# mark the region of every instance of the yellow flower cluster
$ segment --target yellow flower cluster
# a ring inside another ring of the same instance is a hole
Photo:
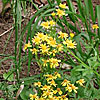
[[[59,62],[61,62],[61,60],[59,60],[56,58],[54,58],[56,55],[58,53],[62,51],[63,51],[65,45],[67,49],[68,48],[74,48],[72,49],[76,48],[76,44],[72,39],[74,35],[75,34],[71,33],[69,38],[68,39],[68,34],[66,33],[64,33],[60,31],[60,32],[57,33],[57,37],[55,39],[54,37],[47,34],[41,33],[38,32],[32,39],[32,46],[31,43],[25,44],[25,45],[24,49],[27,50],[25,49],[30,48],[30,50],[32,53],[33,54],[38,55],[36,54],[41,54],[43,56],[42,63],[43,61],[43,66],[48,66],[49,63],[50,67],[50,68],[54,68],[58,66],[59,66]],[[44,56],[46,55],[46,57],[48,56],[48,58],[45,58]]]
[[[77,88],[73,83],[72,85],[70,81],[66,79],[62,82],[59,84],[61,85],[57,84],[57,78],[59,78],[60,80],[61,76],[59,73],[55,72],[53,75],[51,74],[44,75],[44,78],[45,76],[47,83],[46,81],[46,85],[45,83],[43,86],[41,82],[38,82],[34,83],[34,86],[38,88],[37,93],[38,94],[31,95],[33,94],[28,95],[30,96],[30,100],[68,100],[68,97],[66,96],[69,96],[71,92],[75,91],[73,92],[77,93],[78,86]],[[76,81],[76,83],[79,83],[82,87],[85,82],[84,79],[80,79],[79,81]],[[41,94],[40,92],[41,90]]]
[[[64,15],[65,15],[65,11],[61,9],[66,9],[66,4],[61,4],[60,2],[59,9],[56,9],[56,13],[53,12],[51,15],[53,16],[58,15],[60,17]]]
[[[48,29],[56,24],[52,19],[51,21],[43,22],[42,21],[41,26],[47,29]]]
[[[28,47],[32,53],[33,54],[38,55],[38,54],[42,55],[43,59],[42,60],[42,66],[48,66],[49,64],[50,68],[54,68],[58,66],[60,65],[58,64],[62,61],[60,60],[56,59],[58,58],[53,58],[57,55],[55,54],[62,52],[60,51],[64,51],[65,46],[67,50],[67,48],[69,48],[73,49],[76,48],[76,44],[74,40],[73,42],[74,33],[70,33],[70,35],[69,37],[67,33],[64,33],[60,31],[61,32],[55,33],[53,33],[53,35],[50,33],[47,34],[38,32],[32,39],[32,43],[28,42],[30,43],[25,44],[24,49],[25,51]],[[41,27],[42,26],[45,28],[49,28],[51,26],[55,25],[55,22],[51,20],[52,21],[49,21],[41,23]],[[50,30],[49,32],[51,32]]]

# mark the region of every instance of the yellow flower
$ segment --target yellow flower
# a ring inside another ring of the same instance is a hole
[[[41,82],[38,82],[34,83],[34,87],[35,86],[41,87]]]
[[[59,97],[55,96],[54,95],[54,100],[60,100],[60,97],[58,96]]]
[[[80,86],[83,86],[84,82],[85,83],[84,79],[81,79],[75,82],[80,84]]]
[[[47,47],[46,44],[40,44],[40,49],[41,47],[40,51],[41,49],[42,53],[48,53],[48,50],[51,49]]]
[[[57,14],[59,17],[60,17],[66,14],[65,13],[63,10],[57,9],[56,8]]]
[[[53,96],[53,92],[52,92],[48,90],[47,91],[43,91],[42,97],[47,98],[52,98]],[[46,100],[47,100],[47,99],[46,98]]]
[[[61,84],[63,85],[61,86],[65,86],[71,82],[65,79]]]
[[[53,47],[56,47],[56,40],[54,39],[49,41],[48,40],[48,44]]]
[[[56,87],[57,84],[56,84],[54,80],[51,81],[47,83],[49,83],[49,84],[55,87]]]
[[[56,73],[55,71],[54,76],[57,77],[61,78],[61,76],[57,71]]]
[[[47,34],[43,36],[42,41],[47,41],[48,43],[48,35]]]
[[[51,21],[49,21],[50,26],[52,26],[56,24],[52,19]]]
[[[57,90],[53,91],[55,95],[56,94],[58,93],[59,95],[63,95],[61,94],[63,93],[60,88],[57,88]]]
[[[53,41],[54,40],[53,37],[48,37],[49,41]]]
[[[72,40],[69,40],[67,44],[68,49],[69,48],[74,48],[72,49],[76,48],[76,44],[77,45],[74,41],[73,43]]]
[[[39,33],[38,31],[37,37],[41,38],[40,39],[44,38],[44,34],[43,33]]]
[[[67,96],[66,98],[67,94],[66,93],[66,95],[62,95],[61,98],[61,100],[68,100]]]
[[[47,22],[42,22],[41,25],[42,26],[47,29],[50,28],[48,20]]]
[[[40,99],[36,99],[39,100],[46,100],[42,97],[38,98]]]
[[[57,33],[60,35],[58,38],[63,38],[61,39],[65,38],[65,40],[68,36],[68,34],[66,33],[62,33],[61,31]]]
[[[70,33],[70,37],[73,38],[74,37],[74,33]]]
[[[53,16],[53,18],[56,14],[54,12],[50,14]]]
[[[38,99],[37,94],[31,95],[33,94],[28,95],[30,96],[30,100],[34,100],[32,99],[37,100]]]
[[[61,60],[58,60],[54,58],[50,58],[52,59],[49,59],[51,69],[52,68],[54,68],[60,65],[59,64],[58,62],[61,62]]]
[[[48,36],[47,43],[50,44],[50,42],[54,40],[53,37],[49,36],[51,37]]]
[[[79,88],[73,85],[75,84],[67,84],[66,90],[69,92],[72,92],[72,90],[76,93],[78,92],[76,90]]]
[[[70,40],[66,39],[64,42],[63,40],[63,44],[68,44]]]
[[[45,100],[45,98],[41,97],[38,99],[36,100]]]
[[[65,89],[67,90],[65,91],[72,92],[72,88],[67,84],[67,86]]]
[[[42,43],[41,42],[39,37],[35,37],[35,35],[33,39],[32,37],[32,42],[36,44]]]
[[[98,29],[99,28],[97,24],[95,24],[91,27],[94,29]]]
[[[43,76],[47,77],[46,80],[49,81],[56,79],[57,77],[54,76],[50,74],[51,75],[48,74]]]
[[[52,53],[54,57],[57,52],[57,50],[53,49],[55,50],[52,50],[50,53],[49,51],[50,56]]]
[[[62,4],[60,3],[59,7],[63,8],[64,10],[66,8],[66,4]]]
[[[58,44],[57,47],[58,51],[62,51],[63,47],[62,44]]]
[[[32,45],[30,43],[30,42],[27,44],[25,44],[24,49],[25,51],[28,47],[32,47]]]
[[[53,97],[48,99],[46,100],[57,100]]]
[[[47,64],[48,60],[46,60],[42,59],[43,63],[43,66],[47,66]]]
[[[79,88],[73,85],[75,84],[69,84],[69,85],[72,89],[72,91],[73,89],[76,94],[78,92],[76,90]]]
[[[50,86],[44,85],[41,89],[42,90],[48,90],[52,87]]]
[[[39,51],[35,48],[29,50],[33,53],[31,54],[37,54],[37,51]]]

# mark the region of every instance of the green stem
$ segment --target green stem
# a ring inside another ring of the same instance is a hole
[[[50,5],[51,9],[52,8],[52,4],[50,0],[47,0],[49,5]]]
[[[90,52],[85,60],[85,63],[90,56],[93,51],[93,47],[94,49],[98,43],[98,40],[97,40],[94,45]]]
[[[35,54],[35,58],[37,63],[40,68],[40,69],[43,73],[42,67],[39,61],[38,56],[39,55]]]
[[[18,71],[17,58],[17,50],[18,38],[18,22],[17,15],[18,17],[17,13],[17,9],[18,5],[17,4],[18,0],[16,0],[15,7],[15,64],[16,74],[17,80],[19,83]]]
[[[87,65],[79,58],[72,52],[70,51],[72,50],[67,49],[68,52],[73,56],[81,63],[85,66],[84,67],[88,68],[89,70],[89,66]]]

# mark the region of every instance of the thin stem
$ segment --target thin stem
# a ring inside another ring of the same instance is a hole
[[[72,50],[67,49],[68,52],[73,56],[81,63],[85,66],[84,67],[88,68],[89,70],[89,66],[87,65],[79,58],[72,52],[70,51]]]
[[[35,54],[35,58],[39,67],[41,68],[39,69],[43,72],[41,65],[39,61],[38,56],[39,55]]]
[[[94,49],[98,43],[98,40],[97,40],[94,45],[90,52],[85,60],[85,63],[90,56],[93,51],[93,47]]]
[[[18,0],[16,0],[15,7],[15,64],[16,74],[17,80],[19,83],[18,71],[17,58],[17,50],[18,38],[18,25],[17,12],[17,8],[18,4],[17,6]]]

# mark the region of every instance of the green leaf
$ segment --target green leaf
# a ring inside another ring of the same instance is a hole
[[[97,15],[99,27],[98,37],[100,38],[100,5],[98,5],[97,7],[96,5],[97,11]]]
[[[15,85],[8,85],[7,87],[10,92],[12,92],[16,90],[18,89],[13,86]]]
[[[89,9],[88,0],[84,0],[85,6],[85,10],[88,18],[89,20]]]
[[[61,3],[61,0],[56,0],[58,5]]]
[[[71,1],[72,0],[67,0],[68,6],[70,11],[75,13],[75,10],[73,5]],[[73,20],[74,24],[76,20],[73,14],[70,14],[68,15],[72,22]]]
[[[32,87],[30,90],[28,86],[24,88],[20,95],[21,99],[22,100],[28,100],[29,96],[29,94],[34,94]]]
[[[5,100],[2,98],[0,98],[0,100]]]
[[[89,11],[90,11],[92,21],[94,22],[92,23],[95,23],[95,19],[94,14],[92,1],[90,0],[88,0]]]
[[[13,76],[12,71],[7,72],[9,73],[5,73],[4,72],[3,77],[6,81],[6,79],[9,81],[13,81],[14,78],[14,74]]]
[[[5,100],[2,98],[0,98],[0,100]]]
[[[9,2],[11,0],[2,0],[3,4],[5,4]]]
[[[72,0],[67,0],[67,1],[69,8],[70,11],[75,12],[74,6],[73,5],[71,1]]]

